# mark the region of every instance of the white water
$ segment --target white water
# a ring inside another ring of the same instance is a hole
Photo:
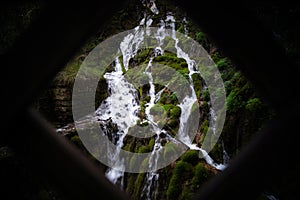
[[[123,141],[130,127],[134,126],[139,118],[136,115],[140,107],[139,105],[137,92],[133,85],[128,82],[124,77],[122,71],[122,67],[118,58],[116,58],[114,71],[103,75],[107,82],[110,95],[99,107],[96,112],[99,121],[104,121],[111,120],[118,128],[118,132],[111,134],[116,134],[114,137],[113,142],[115,142],[117,148],[114,155],[109,155],[110,160],[113,166],[118,166],[119,169],[123,169],[124,161],[119,159],[119,154],[121,149],[123,145]],[[116,183],[120,179],[122,187],[123,183],[124,172],[117,170],[112,168],[106,172],[106,176],[111,182]],[[107,127],[104,128],[108,129]]]
[[[116,135],[116,146],[117,148],[113,155],[108,155],[113,166],[119,169],[124,169],[124,161],[119,159],[119,155],[120,151],[123,146],[123,141],[130,127],[132,127],[136,125],[139,119],[137,115],[140,108],[137,89],[132,84],[127,81],[123,73],[122,66],[118,57],[116,58],[114,71],[105,74],[104,77],[108,84],[109,97],[100,105],[96,112],[99,121],[104,121],[111,120],[118,128],[118,133],[111,133]],[[120,48],[123,58],[123,63],[125,72],[129,69],[129,60],[136,55],[142,42],[143,42],[145,33],[149,34],[147,29],[151,24],[153,20],[145,17],[140,21],[140,25],[135,28],[135,32],[127,35],[120,44]],[[145,72],[149,78],[150,89],[149,93],[150,97],[150,101],[147,105],[145,113],[156,134],[161,133],[154,121],[153,118],[150,114],[150,110],[156,99],[151,71],[146,71],[152,66],[150,61],[148,67]],[[116,183],[120,181],[122,187],[123,185],[124,172],[111,168],[106,172],[106,176],[111,182]],[[146,31],[143,30],[145,26]],[[107,127],[103,127],[107,130]]]
[[[140,21],[139,25],[135,28],[135,32],[127,35],[120,44],[120,51],[123,57],[123,63],[120,62],[119,58],[115,58],[114,70],[103,75],[108,85],[109,97],[102,102],[96,112],[98,120],[104,122],[109,121],[116,125],[119,130],[115,133],[110,130],[110,123],[103,127],[105,133],[113,136],[112,141],[117,146],[116,151],[108,155],[113,166],[120,170],[109,168],[106,173],[106,176],[112,183],[119,184],[123,187],[124,177],[124,172],[120,169],[124,169],[124,161],[119,158],[120,151],[124,144],[124,139],[130,127],[135,126],[140,118],[137,116],[140,109],[138,96],[138,92],[134,86],[125,78],[123,71],[129,70],[129,63],[130,59],[137,55],[138,51],[143,43],[145,35],[149,35],[150,27],[153,21],[150,16],[145,17]],[[150,88],[148,92],[151,100],[146,104],[145,113],[145,121],[149,122],[149,125],[156,136],[154,147],[149,160],[149,169],[156,168],[160,153],[163,149],[161,142],[160,134],[167,132],[159,128],[150,112],[152,107],[157,103],[161,95],[167,86],[163,89],[159,91],[155,91],[152,74],[152,63],[154,56],[163,55],[164,51],[161,47],[165,38],[170,35],[167,32],[168,27],[172,30],[171,35],[175,42],[177,57],[182,58],[187,62],[189,71],[189,76],[191,95],[184,97],[182,102],[178,106],[182,109],[178,134],[179,143],[183,143],[191,149],[198,150],[200,155],[205,159],[207,163],[222,171],[227,166],[227,160],[222,164],[215,163],[205,150],[192,143],[187,130],[187,125],[191,112],[191,108],[197,100],[196,94],[194,88],[192,77],[193,73],[199,73],[195,61],[189,58],[188,54],[183,51],[178,45],[179,40],[176,36],[175,23],[175,19],[170,12],[165,19],[160,21],[160,26],[156,34],[156,39],[159,45],[155,49],[155,53],[151,57],[147,67],[144,72],[148,77]],[[146,199],[156,199],[159,185],[159,173],[155,171],[147,173],[146,182],[143,189],[143,194]],[[150,9],[156,14],[159,12],[153,0]],[[167,134],[166,140],[174,141],[176,140]],[[185,35],[187,36],[188,32],[184,24]],[[210,113],[214,118],[214,113],[211,109]],[[224,154],[228,156],[224,148]],[[186,18],[184,22],[186,25]]]

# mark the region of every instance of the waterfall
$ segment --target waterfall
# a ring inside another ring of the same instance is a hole
[[[108,84],[109,97],[102,102],[96,112],[99,121],[105,121],[110,120],[117,125],[118,131],[117,133],[110,133],[115,136],[117,149],[114,155],[108,155],[112,164],[111,166],[118,166],[118,169],[123,169],[124,162],[118,158],[120,151],[123,146],[123,141],[130,127],[132,127],[136,125],[139,119],[137,115],[140,108],[138,96],[138,92],[134,86],[125,78],[119,58],[116,58],[115,63],[114,71],[105,73],[104,77]],[[150,27],[152,19],[147,20],[145,16],[140,22],[140,25],[135,28],[135,34],[128,34],[123,40],[120,45],[120,49],[122,53],[124,69],[126,72],[129,68],[129,60],[137,54],[140,45],[144,39],[144,31],[143,26]],[[111,168],[106,172],[106,176],[111,182],[116,183],[120,181],[122,188],[123,184],[124,172]],[[152,122],[151,117],[149,114],[151,108],[154,104],[155,98],[154,89],[154,85],[151,83],[151,99],[146,111],[146,113]],[[149,78],[151,78],[151,73],[148,72]],[[108,127],[104,127],[107,131]]]
[[[123,161],[119,159],[119,153],[123,145],[123,141],[129,128],[135,125],[138,119],[139,119],[136,114],[139,108],[138,94],[134,86],[127,81],[123,76],[122,67],[120,63],[119,58],[116,58],[114,71],[105,74],[104,77],[108,84],[108,88],[110,95],[99,107],[96,112],[99,121],[104,121],[111,120],[112,123],[116,124],[118,129],[117,133],[111,133],[114,137],[113,141],[117,147],[117,149],[114,155],[107,156],[111,159],[112,166],[118,166],[118,168],[123,165]],[[124,172],[119,171],[113,168],[106,172],[106,177],[114,183],[117,183],[117,181],[121,181],[121,185],[123,185],[123,178]],[[107,132],[109,129],[105,127]]]
[[[195,61],[180,47],[180,42],[176,35],[175,18],[172,13],[168,13],[165,18],[160,20],[159,27],[154,35],[157,42],[157,46],[153,47],[154,52],[150,57],[149,61],[142,74],[147,76],[147,85],[149,85],[148,95],[150,98],[146,104],[143,122],[147,122],[149,129],[154,134],[155,140],[153,149],[150,153],[148,165],[150,169],[157,169],[159,158],[163,150],[163,142],[172,142],[176,144],[182,144],[190,149],[199,151],[199,156],[204,158],[208,164],[222,171],[226,166],[228,157],[223,144],[224,160],[224,164],[217,164],[208,154],[205,150],[194,144],[189,135],[191,131],[188,124],[191,119],[192,108],[198,102],[195,90],[192,75],[200,73]],[[116,146],[116,150],[112,152],[108,150],[106,155],[109,159],[109,166],[113,166],[107,169],[106,176],[112,183],[118,184],[123,188],[124,182],[124,177],[125,161],[119,157],[127,134],[129,129],[137,125],[140,119],[141,104],[139,98],[139,92],[132,82],[130,82],[126,74],[130,70],[130,59],[134,58],[143,47],[145,38],[150,35],[151,30],[150,27],[153,21],[152,16],[159,13],[154,0],[144,0],[143,3],[149,7],[153,14],[148,16],[145,15],[133,32],[126,35],[119,44],[119,52],[123,58],[116,57],[112,65],[113,69],[105,73],[104,76],[108,86],[108,97],[102,102],[96,111],[96,121],[100,123],[103,133],[110,138],[111,142]],[[164,91],[169,88],[167,83],[164,88],[157,91],[154,83],[154,78],[152,72],[154,67],[153,60],[158,56],[165,54],[163,47],[164,42],[167,37],[174,39],[174,46],[177,57],[183,59],[187,64],[189,72],[187,76],[188,82],[188,94],[182,97],[182,101],[177,105],[181,110],[177,135],[169,135],[169,133],[157,124],[151,110],[159,101]],[[159,172],[154,170],[147,173],[145,184],[142,190],[144,199],[157,199],[159,183]],[[215,133],[216,114],[212,108],[210,114],[212,118],[212,128]],[[184,25],[184,34],[187,38],[186,20],[184,17],[183,21]]]

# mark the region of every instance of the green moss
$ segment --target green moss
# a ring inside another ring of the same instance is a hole
[[[203,96],[204,101],[209,102],[210,100],[210,94],[208,89],[206,89],[205,91],[204,89]]]
[[[178,104],[178,100],[175,92],[173,92],[170,96],[171,103],[175,104],[174,105]]]
[[[187,77],[189,73],[189,69],[186,67],[184,66],[188,65],[183,63],[181,65],[181,62],[178,66],[178,70],[179,68],[178,72],[185,76],[187,75]]]
[[[211,149],[210,154],[214,160],[218,163],[222,163],[223,161],[223,151],[222,144],[218,143],[216,143],[212,150]]]
[[[133,188],[135,188],[133,196],[134,196],[134,199],[140,199],[142,188],[143,190],[143,186],[145,177],[146,174],[144,173],[140,173],[137,178],[135,182],[135,187]]]
[[[150,113],[150,114],[155,115],[163,115],[165,111],[164,107],[163,106],[159,104],[155,104],[152,108],[151,106]]]
[[[200,99],[201,95],[202,87],[202,80],[200,74],[193,74],[192,76],[194,87],[194,89],[196,93],[198,99]]]
[[[179,125],[179,120],[174,118],[172,118],[168,120],[167,125],[168,127],[172,129],[172,130],[177,128]]]
[[[237,112],[243,105],[244,107],[244,103],[242,97],[240,95],[238,90],[234,90],[232,91],[231,91],[226,100],[227,111],[230,113],[232,113]]]
[[[154,58],[154,62],[158,62],[161,64],[165,65],[174,69],[186,77],[188,81],[188,74],[189,72],[186,61],[182,58],[178,58],[176,54],[165,52],[166,53],[162,56],[158,56]],[[163,74],[163,72],[162,70],[166,70],[162,68],[161,71],[158,73]]]
[[[197,42],[198,42],[202,45],[205,45],[203,44],[207,43],[207,37],[205,33],[201,32],[197,32],[195,36],[197,37],[195,38]]]
[[[159,101],[159,103],[164,104],[162,105],[166,104],[166,103],[168,99],[168,94],[164,92],[164,94],[163,92]]]
[[[57,76],[55,77],[55,81],[58,81],[68,83],[73,83],[77,74],[78,71],[81,65],[82,62],[83,61],[74,59],[75,60],[72,60],[68,63],[67,64],[63,69],[63,70],[59,72]]]
[[[169,113],[169,111],[175,106],[172,104],[167,104],[163,105],[163,106],[167,113]]]
[[[192,169],[192,165],[183,161],[179,161],[176,165],[167,190],[167,198],[168,200],[179,199],[180,196],[182,192],[182,183],[185,178],[185,174],[186,172],[189,173],[193,171]]]
[[[141,63],[145,61],[150,55],[152,50],[149,48],[144,49],[146,50],[141,51],[137,54],[136,58],[139,64],[140,63]]]
[[[194,150],[189,150],[187,151],[181,156],[181,160],[185,162],[189,163],[193,165],[197,164],[199,161],[198,151]]]
[[[145,101],[141,101],[140,104],[141,111],[140,112],[140,118],[143,119],[145,115],[145,111],[147,102]]]
[[[143,99],[147,102],[150,102],[151,97],[149,96],[147,96]]]
[[[153,115],[155,121],[160,124],[160,123],[165,124],[166,122],[167,117],[167,113],[163,106],[160,104],[155,104],[150,110],[150,114]]]
[[[146,153],[150,152],[149,146],[141,146],[138,151],[138,153]]]
[[[203,163],[198,163],[196,167],[195,168],[195,174],[192,180],[192,183],[195,190],[199,189],[202,184],[207,181],[210,176],[209,170],[205,167]]]
[[[147,159],[144,159],[141,165],[142,169],[147,169],[149,165],[149,158],[145,158]]]
[[[149,79],[148,75],[144,73],[145,70],[147,66],[148,65],[142,64],[138,67],[140,68],[134,67],[136,68],[132,68],[126,72],[126,77],[130,83],[134,84],[135,88],[139,88],[149,81]]]
[[[134,169],[135,168],[137,163],[136,164],[137,157],[134,155],[133,155],[130,160],[130,169]]]
[[[171,114],[171,118],[175,119],[173,118],[179,118],[181,114],[181,108],[178,106],[176,106],[171,109],[171,113],[169,114]]]
[[[185,33],[184,26],[182,24],[178,29],[177,31],[183,34]]]
[[[207,132],[209,125],[209,123],[207,119],[201,124],[200,131],[201,133],[205,134]]]
[[[149,149],[152,151],[155,144],[155,139],[153,138],[151,138],[149,142]]]
[[[194,193],[188,188],[186,189],[184,189],[181,196],[182,196],[181,199],[184,200],[189,200],[193,198],[194,197]]]
[[[213,131],[211,127],[208,127],[206,132],[205,133],[202,145],[203,150],[204,149],[212,149],[214,144],[215,144],[215,140],[217,139],[213,133]]]
[[[136,176],[133,174],[129,174],[129,177],[127,183],[126,192],[130,194],[132,194],[135,188],[135,186]]]
[[[217,62],[216,64],[219,69],[222,70],[223,70],[232,65],[229,59],[225,57],[226,58],[222,58],[218,61]]]
[[[253,99],[249,99],[246,104],[245,108],[248,110],[253,112],[258,110],[262,108],[262,103],[260,99],[258,98],[251,98]]]
[[[221,58],[222,60],[222,55],[221,57],[220,52],[217,51],[213,53],[212,52],[211,57],[216,64]]]
[[[176,154],[176,145],[173,143],[169,142],[168,144],[167,142],[164,146],[164,158],[165,160],[170,157]]]

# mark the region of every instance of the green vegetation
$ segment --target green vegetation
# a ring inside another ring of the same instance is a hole
[[[171,143],[166,143],[164,146],[164,152],[163,156],[164,154],[164,159],[167,160],[167,158],[171,157],[176,154],[176,146],[175,144],[170,142]]]
[[[195,168],[195,174],[193,178],[192,179],[192,183],[195,190],[199,189],[202,184],[207,181],[210,176],[210,174],[209,170],[205,167],[203,163],[198,163]]]
[[[127,183],[126,192],[130,194],[133,193],[134,189],[135,189],[135,185],[136,177],[135,175],[130,175],[132,176],[129,176]]]
[[[223,151],[222,144],[219,142],[218,141],[210,152],[211,157],[215,160],[215,162],[219,163],[223,163]]]
[[[179,118],[181,114],[181,108],[177,106],[174,106],[171,110],[170,116],[172,119],[177,118]]]
[[[225,125],[222,134],[222,138],[229,147],[228,151],[231,155],[238,151],[241,143],[246,143],[248,140],[248,135],[252,134],[256,129],[249,127],[261,127],[263,119],[253,115],[266,107],[253,91],[252,87],[241,73],[237,71],[229,59],[223,56],[221,52],[209,41],[205,33],[193,26],[192,22],[188,22],[189,35],[202,45],[211,55],[221,73],[226,88],[227,98],[227,116]],[[195,191],[214,174],[216,170],[204,163],[203,159],[199,159],[198,151],[190,150],[184,153],[181,157],[163,170],[159,171],[163,178],[159,180],[159,192],[167,195],[167,199],[190,199]],[[119,13],[119,18],[114,18],[113,23],[115,27],[107,32],[96,38],[92,38],[79,54],[70,61],[62,72],[57,76],[55,84],[62,83],[68,83],[72,86],[76,74],[82,61],[89,52],[101,41],[111,34],[134,27],[136,21],[132,22],[131,10],[130,9]],[[145,115],[146,104],[150,101],[149,91],[148,77],[144,72],[150,58],[154,52],[151,48],[139,50],[137,55],[131,59],[129,69],[126,73],[128,80],[133,83],[139,93],[140,101],[139,126],[148,127],[147,123],[140,124]],[[175,135],[179,125],[179,119],[182,111],[178,105],[180,99],[178,95],[168,87],[163,92],[157,105],[151,108],[151,112],[155,117],[155,121],[171,134]],[[216,138],[212,136],[206,138],[206,133],[212,129],[209,126],[209,109],[210,94],[208,90],[202,90],[205,83],[200,74],[193,74],[192,78],[200,109],[196,110],[197,106],[193,106],[193,112],[199,112],[201,117],[198,131],[200,136],[194,140],[200,145],[203,143],[203,139],[208,141],[206,145],[211,145]],[[177,58],[176,54],[170,53],[174,48],[174,40],[169,38],[168,43],[166,43],[167,49],[163,56],[158,56],[153,59],[153,63],[158,63],[170,67],[179,73],[183,79],[176,77],[172,79],[176,88],[188,91],[188,88],[182,88],[190,81],[188,75],[189,71],[186,61],[181,58]],[[138,153],[147,153],[152,151],[155,144],[156,137],[140,139],[130,136],[126,136],[123,149],[127,151]],[[125,174],[125,190],[135,199],[140,199],[145,183],[146,174]],[[103,77],[99,82],[96,95],[96,108],[106,98],[108,94],[106,81]],[[164,84],[159,82],[159,76],[168,76],[170,71],[168,68],[158,67],[152,69],[155,74],[154,79],[156,92],[164,88]],[[163,154],[165,160],[177,154],[177,147],[174,143],[163,140],[160,142],[164,145]],[[210,153],[216,162],[223,162],[221,143],[217,143]],[[148,166],[150,160],[146,159],[141,163],[137,163],[137,159],[134,155],[130,161],[131,168],[138,166],[144,167]],[[84,148],[78,136],[74,136],[70,140],[79,147]],[[214,74],[211,68],[204,69],[204,77],[210,77]],[[184,26],[178,22],[177,26],[179,32],[184,32]],[[153,19],[160,19],[163,14],[155,15]],[[112,64],[105,70],[110,71],[114,70]],[[220,96],[222,91],[218,91],[212,95]],[[121,55],[120,60],[124,72],[123,58]],[[129,131],[138,131],[138,129],[131,128]],[[42,193],[41,196],[48,196]]]
[[[148,153],[150,151],[149,146],[141,146],[139,149],[138,153]]]
[[[201,97],[202,87],[202,79],[200,75],[201,74],[193,74],[192,77],[195,91],[198,99],[202,98]]]
[[[199,161],[199,155],[198,157],[199,152],[195,150],[189,150],[187,151],[181,156],[181,160],[185,162],[189,163],[193,165],[197,164]]]
[[[246,104],[245,108],[248,110],[254,112],[252,111],[256,111],[263,107],[261,100],[258,98],[252,98],[254,99],[249,99]]]
[[[178,197],[180,196],[183,188],[182,187],[182,182],[184,179],[186,175],[186,174],[191,173],[193,168],[191,164],[188,163],[183,161],[182,161],[177,162],[177,163],[172,176],[170,180],[170,183],[167,190],[167,199],[171,200],[175,199],[179,199]]]
[[[231,63],[229,59],[227,58],[220,58],[222,59],[218,60],[216,64],[219,69],[222,70],[226,70],[224,69],[228,68],[228,66],[231,66]]]
[[[243,106],[244,106],[244,103],[242,98],[239,93],[240,93],[239,90],[233,90],[235,91],[231,91],[227,98],[227,102],[226,100],[227,106],[227,110],[229,113],[236,112]]]
[[[143,188],[143,184],[145,179],[146,173],[140,173],[140,175],[139,173],[135,182],[134,189],[135,187],[134,193],[133,195],[134,199],[140,199],[140,196]]]
[[[197,32],[195,37],[196,41],[200,43],[200,44],[205,46],[208,41],[207,38],[206,34],[202,32]]]
[[[153,138],[151,138],[149,142],[149,149],[152,151],[155,144],[155,139]]]

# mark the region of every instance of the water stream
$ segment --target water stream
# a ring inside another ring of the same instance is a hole
[[[114,154],[109,152],[107,156],[110,160],[111,166],[115,166],[119,169],[124,169],[124,160],[119,158],[119,154],[124,144],[124,140],[130,128],[135,126],[140,119],[138,115],[140,111],[140,106],[139,93],[133,84],[128,81],[124,73],[130,69],[130,59],[137,55],[140,49],[146,35],[149,35],[151,25],[153,21],[152,16],[159,13],[154,0],[141,2],[149,7],[153,14],[144,17],[135,29],[134,33],[131,33],[124,37],[119,48],[123,58],[122,61],[117,57],[114,63],[114,68],[112,71],[105,73],[104,77],[108,85],[108,91],[109,95],[101,104],[96,111],[96,116],[98,121],[102,122],[103,126],[101,128],[106,135],[111,137],[111,141],[115,144],[117,148]],[[160,134],[165,133],[165,140],[173,141],[176,140],[169,135],[155,122],[155,118],[151,113],[151,108],[156,105],[166,87],[156,92],[152,74],[152,64],[154,57],[161,55],[165,55],[161,47],[165,38],[169,35],[175,41],[174,45],[178,58],[183,58],[187,63],[189,72],[188,76],[189,82],[190,95],[185,96],[182,101],[177,105],[181,110],[180,121],[177,140],[193,150],[198,150],[201,155],[206,161],[209,164],[222,171],[227,165],[229,158],[223,146],[224,158],[224,164],[219,164],[215,163],[205,150],[192,143],[188,133],[188,123],[193,106],[197,100],[193,82],[192,75],[199,72],[194,60],[190,59],[189,55],[178,46],[179,40],[176,36],[175,23],[175,17],[169,12],[166,17],[160,20],[159,28],[155,38],[157,40],[158,46],[154,48],[154,54],[150,57],[149,62],[143,73],[148,77],[149,88],[148,95],[150,99],[145,108],[145,117],[144,121],[146,121],[156,136],[154,146],[149,159],[149,169],[156,168],[160,153],[163,149]],[[143,189],[143,196],[147,199],[156,199],[159,185],[159,172],[155,171],[147,172],[146,178],[146,182]],[[123,188],[124,180],[124,172],[110,167],[106,172],[106,177],[113,183],[118,184]],[[187,37],[188,32],[186,28],[186,20],[184,17],[184,33]],[[211,109],[211,117],[214,117],[214,113]],[[171,36],[169,33],[166,29],[171,29]],[[112,123],[117,128],[112,128]]]

